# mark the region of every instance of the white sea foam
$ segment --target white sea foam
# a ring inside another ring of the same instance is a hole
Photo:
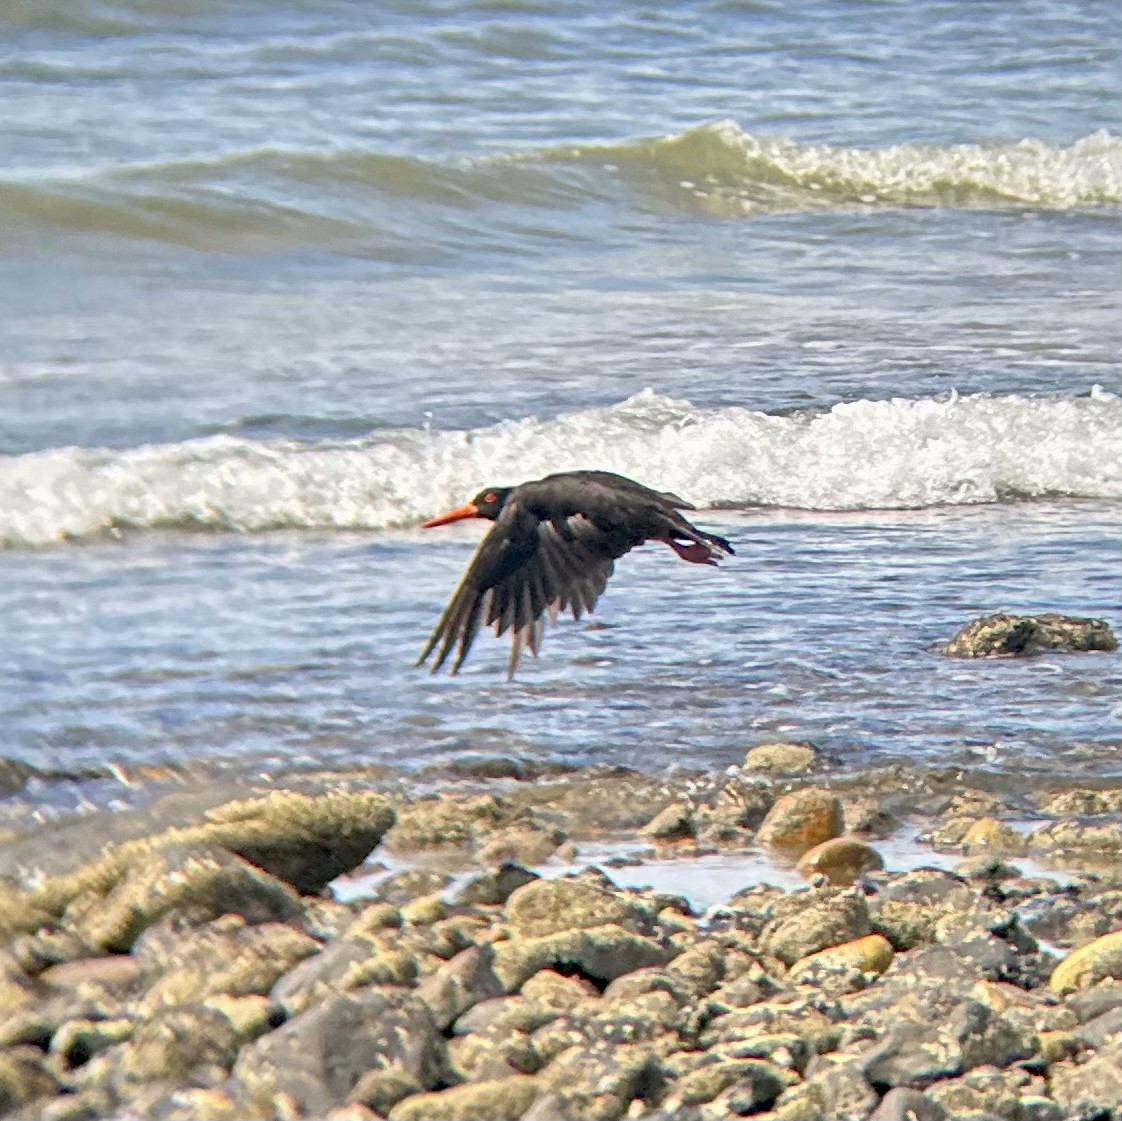
[[[681,494],[701,506],[780,506],[813,509],[903,508],[1006,501],[1052,496],[1122,500],[1122,399],[1097,388],[1085,397],[1047,398],[974,396],[849,402],[825,411],[779,416],[740,407],[705,409],[648,391],[614,406],[577,412],[546,420],[528,418],[468,432],[402,429],[351,442],[264,442],[225,436],[124,450],[65,448],[0,459],[0,546],[42,546],[122,528],[191,527],[233,532],[255,532],[279,528],[381,529],[406,526],[465,500],[481,486],[528,480],[554,471],[593,467],[612,470]]]

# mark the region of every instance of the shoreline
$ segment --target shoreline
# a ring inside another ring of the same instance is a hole
[[[1122,1109],[1122,1047],[1113,1036],[1122,1018],[1122,779],[1089,783],[896,767],[840,770],[805,744],[771,744],[724,772],[659,776],[606,768],[513,776],[494,764],[441,783],[368,768],[183,785],[142,808],[94,814],[0,841],[0,891],[4,895],[0,991],[0,1111],[51,1121],[129,1114],[167,1118],[332,1118],[769,1117],[985,1116],[1059,1118],[1087,1109]]]

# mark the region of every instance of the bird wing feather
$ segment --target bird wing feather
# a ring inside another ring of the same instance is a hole
[[[536,655],[541,643],[545,614],[552,620],[567,610],[578,620],[583,612],[591,612],[614,570],[613,561],[638,543],[606,532],[578,513],[566,519],[563,536],[552,523],[527,516],[512,501],[504,510],[482,543],[417,662],[421,665],[436,650],[431,672],[437,672],[456,649],[452,673],[459,671],[482,625],[493,627],[498,637],[510,630],[512,644],[508,675],[513,676],[524,647]]]

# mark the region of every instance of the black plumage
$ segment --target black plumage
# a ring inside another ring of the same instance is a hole
[[[481,626],[493,626],[498,637],[510,630],[513,638],[507,678],[513,677],[524,648],[538,654],[546,619],[569,610],[575,620],[592,610],[612,574],[615,560],[647,540],[667,542],[685,561],[715,565],[719,556],[735,552],[727,539],[694,528],[678,511],[696,508],[674,494],[655,491],[622,476],[602,471],[577,471],[556,474],[511,488],[487,488],[465,506],[423,524],[426,528],[474,516],[494,521],[420,656],[418,666],[436,652],[431,671],[437,672],[455,650],[452,674],[461,667]]]

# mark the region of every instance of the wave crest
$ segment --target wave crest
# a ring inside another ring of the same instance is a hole
[[[527,418],[473,431],[392,430],[363,440],[343,442],[255,441],[228,435],[126,450],[66,448],[0,459],[0,546],[37,547],[90,537],[115,529],[193,528],[244,533],[281,529],[376,530],[410,525],[464,499],[483,485],[516,482],[555,471],[593,467],[617,471],[709,507],[773,506],[818,509],[909,508],[1051,497],[1122,499],[1122,399],[1101,391],[1077,398],[961,396],[842,403],[827,411],[778,416],[740,407],[705,409],[648,391],[612,407],[575,412],[550,420]]]
[[[781,210],[834,209],[861,206],[973,208],[1012,205],[1059,209],[1122,203],[1122,139],[1102,129],[1063,148],[1030,138],[1013,145],[897,145],[879,150],[804,144],[745,133],[734,121],[723,121],[645,144],[606,149],[577,149],[574,154],[583,159],[612,159],[634,174],[645,169],[675,190],[680,205],[710,210],[729,216]]]

